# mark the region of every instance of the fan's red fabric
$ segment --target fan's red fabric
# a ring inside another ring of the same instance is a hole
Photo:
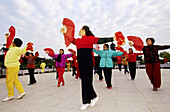
[[[10,48],[9,47],[11,44],[15,36],[15,29],[12,25],[9,29],[10,35],[8,36],[6,42],[7,40],[6,44],[6,48]],[[8,51],[3,51],[5,52],[4,58],[4,60],[7,52]],[[5,36],[8,35],[7,33]]]
[[[122,46],[123,45],[125,44],[125,38],[122,33],[123,32],[119,31],[115,33],[117,44],[118,45]]]
[[[127,36],[128,40],[133,42],[134,44],[133,43],[134,48],[138,51],[141,51],[144,46],[143,44],[144,44],[140,37],[132,36]]]
[[[6,48],[9,48],[10,44],[11,45],[13,38],[14,40],[15,34],[15,29],[12,25],[9,29],[10,35],[7,37]]]
[[[37,56],[39,56],[39,52],[35,52],[35,56],[39,57]]]
[[[74,54],[76,54],[76,50],[75,52],[73,49],[69,49],[67,50]]]
[[[28,42],[26,51],[27,50],[28,51],[29,50],[33,52],[34,51],[33,48],[33,43],[29,42]]]
[[[44,50],[45,52],[49,52],[50,57],[51,56],[54,56],[55,55],[54,51],[50,48],[45,48]]]
[[[17,60],[21,63],[23,63],[23,60],[21,59]]]
[[[121,56],[124,57],[127,55],[127,51],[124,51],[124,54]]]
[[[64,18],[63,21],[63,23],[62,24],[66,26],[67,30],[65,34],[64,32],[64,36],[66,47],[68,47],[74,39],[75,27],[74,23],[69,19],[68,18]]]
[[[168,61],[165,57],[164,60],[165,63],[168,62]]]
[[[115,47],[117,51],[118,50],[122,52],[124,52],[124,49],[121,47]]]

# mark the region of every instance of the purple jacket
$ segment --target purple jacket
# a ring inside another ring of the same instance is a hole
[[[61,62],[56,61],[55,66],[56,67],[61,67],[65,68],[65,64],[67,59],[68,58],[73,56],[72,52],[71,54],[65,54],[61,55]],[[55,54],[53,58],[56,59],[57,59],[57,58],[59,54]],[[48,56],[53,57],[51,55]]]

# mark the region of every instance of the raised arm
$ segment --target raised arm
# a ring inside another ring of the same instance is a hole
[[[26,47],[25,47],[20,51],[17,53],[20,55],[24,55],[26,52]]]
[[[98,51],[94,49],[93,48],[93,52],[94,52],[99,55],[101,55],[101,50],[98,50]]]
[[[71,54],[66,54],[66,58],[69,58],[73,56],[72,52]]]
[[[25,55],[23,56],[27,59],[29,59],[29,57]]]
[[[102,44],[107,42],[111,42],[114,41],[114,37],[108,37],[106,38],[99,38],[97,45],[98,44]]]
[[[169,49],[170,47],[170,45],[166,45],[160,46],[161,45],[156,45],[156,46],[158,49],[159,50]]]
[[[135,52],[136,56],[143,55],[143,53],[136,53]]]
[[[35,56],[33,56],[32,60],[34,60],[39,56],[39,52],[37,52],[36,51]]]
[[[112,56],[121,56],[125,53],[121,52],[112,51]]]

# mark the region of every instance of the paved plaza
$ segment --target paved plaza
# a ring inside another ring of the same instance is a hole
[[[109,90],[106,87],[105,81],[99,82],[98,79],[98,75],[94,75],[94,86],[98,96],[100,100],[93,108],[89,107],[85,112],[170,112],[170,69],[161,69],[162,75],[162,85],[160,89],[156,92],[152,91],[152,86],[146,74],[145,69],[141,69],[137,70],[137,76],[135,81],[130,80],[129,75],[126,75],[116,69],[112,73],[112,82],[113,88]],[[80,80],[76,80],[72,77],[71,72],[64,72],[64,76],[66,84],[65,86],[57,87],[56,73],[52,73],[38,74],[35,75],[38,82],[36,85],[28,86],[28,75],[23,76],[19,76],[19,80],[20,80],[26,92],[26,96],[22,99],[18,100],[16,99],[6,102],[0,102],[0,112],[80,112],[81,101]],[[0,100],[6,97],[7,91],[5,82],[5,78],[0,78]],[[18,97],[18,92],[15,87],[15,97]]]

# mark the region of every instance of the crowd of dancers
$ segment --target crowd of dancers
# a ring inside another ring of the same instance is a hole
[[[79,30],[79,35],[82,38],[73,39],[72,44],[76,46],[77,50],[77,54],[74,52],[70,51],[70,54],[64,54],[64,50],[60,49],[58,54],[51,55],[49,52],[45,52],[55,60],[55,66],[57,69],[58,78],[58,82],[57,86],[60,87],[65,85],[65,82],[63,76],[65,70],[66,60],[71,57],[73,58],[74,70],[77,70],[76,79],[80,78],[81,80],[82,105],[79,110],[86,110],[89,106],[94,107],[99,100],[99,98],[96,92],[93,87],[93,58],[92,52],[94,52],[98,55],[99,59],[98,68],[99,80],[101,81],[103,79],[102,72],[103,70],[107,89],[112,89],[112,83],[111,85],[113,63],[112,58],[113,56],[117,58],[119,67],[119,70],[121,70],[121,64],[123,64],[125,69],[124,74],[130,74],[132,80],[135,80],[136,72],[136,57],[139,55],[144,55],[145,64],[146,68],[146,72],[153,86],[153,91],[157,91],[157,88],[160,88],[161,84],[161,79],[160,62],[158,52],[160,50],[166,49],[170,48],[170,45],[158,46],[160,45],[154,45],[154,38],[147,38],[146,41],[147,46],[144,46],[142,49],[143,53],[134,53],[132,48],[129,48],[129,53],[114,51],[110,49],[108,44],[105,43],[115,41],[115,37],[95,37],[88,26],[84,26]],[[2,100],[5,102],[14,99],[14,84],[19,92],[19,96],[16,98],[20,99],[26,95],[22,85],[18,79],[18,73],[20,64],[19,60],[21,55],[24,55],[28,49],[28,47],[20,48],[22,45],[22,40],[18,38],[14,38],[5,56],[6,76],[6,82],[8,93],[7,97]],[[38,51],[35,54],[31,53],[25,57],[28,61],[28,69],[30,76],[30,80],[29,85],[36,83],[34,75],[35,64],[35,60],[39,55]],[[93,44],[103,44],[103,50],[97,50],[93,49]],[[13,31],[10,27],[10,35],[6,35],[6,39],[12,36]],[[63,27],[60,32],[66,32]],[[129,43],[129,45],[133,46],[133,43]],[[129,70],[128,72],[127,65],[129,65]]]

